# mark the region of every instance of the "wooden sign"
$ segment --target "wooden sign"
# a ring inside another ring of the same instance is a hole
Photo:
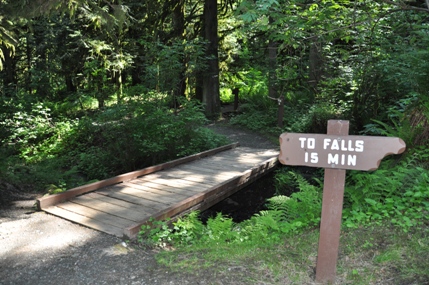
[[[378,168],[381,161],[386,155],[402,153],[405,149],[405,144],[403,140],[399,138],[389,137],[361,136],[349,136],[309,134],[285,133],[280,136],[280,145],[281,147],[279,159],[282,164],[289,165],[297,165],[314,167],[344,169],[363,170],[374,170]]]
[[[307,134],[285,133],[280,136],[280,148],[279,161],[286,165],[296,165],[325,168],[319,243],[318,255],[316,269],[316,283],[334,283],[336,274],[336,266],[338,254],[342,213],[344,190],[346,169],[363,170],[373,170],[377,169],[382,158],[390,154],[398,154],[403,152],[406,147],[404,141],[399,138],[364,136],[348,136],[349,121],[329,120],[328,124],[327,135],[317,134]]]

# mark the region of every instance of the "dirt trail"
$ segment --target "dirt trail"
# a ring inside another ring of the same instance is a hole
[[[149,250],[143,250],[114,237],[73,223],[42,212],[36,212],[33,207],[37,196],[30,194],[22,194],[20,200],[16,201],[9,207],[0,209],[0,284],[45,284],[86,284],[163,284],[247,284],[241,277],[244,273],[231,271],[226,275],[213,274],[202,269],[190,274],[174,273],[159,265],[154,258],[156,252]],[[249,146],[263,148],[270,148],[277,147],[273,143],[254,133],[240,130],[221,124],[213,124],[208,127],[227,136],[233,141],[239,141],[242,146]]]

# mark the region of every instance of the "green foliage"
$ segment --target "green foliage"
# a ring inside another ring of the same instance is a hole
[[[48,191],[46,187],[52,184],[60,188],[76,186],[86,180],[103,179],[108,177],[192,154],[227,144],[227,139],[204,128],[205,119],[200,105],[194,102],[183,102],[181,109],[174,112],[165,105],[157,95],[135,101],[130,101],[121,105],[116,105],[77,120],[53,118],[50,109],[43,104],[33,104],[30,112],[23,109],[5,116],[1,125],[3,132],[2,148],[1,155],[6,159],[0,174],[7,181],[27,184],[28,180],[33,180],[35,189]]]
[[[183,244],[193,243],[194,242],[203,236],[205,229],[203,223],[199,219],[199,211],[194,211],[190,213],[190,214],[183,218],[179,218],[174,224],[173,230],[171,233],[172,238],[176,243]]]
[[[381,79],[384,87],[390,92],[407,97],[411,93],[419,94],[424,98],[429,86],[427,79],[427,75],[429,56],[429,51],[427,47],[429,43],[429,35],[422,30],[425,25],[426,20],[423,15],[416,14],[410,29],[408,24],[405,29],[404,25],[398,25],[398,34],[385,37],[381,39],[387,48],[394,46],[389,53],[389,56],[384,57],[377,63],[376,67],[382,75]],[[405,15],[398,14],[394,16],[393,21],[402,19],[409,22],[411,19]],[[389,83],[394,85],[388,86]]]
[[[275,105],[270,108],[266,109],[258,108],[257,105],[246,104],[240,108],[241,113],[232,117],[230,123],[234,125],[240,125],[245,127],[251,130],[260,131],[264,131],[268,132],[271,130],[275,129],[276,125],[276,117],[277,109]]]
[[[240,102],[238,112],[236,115],[231,118],[230,123],[233,124],[240,125],[252,130],[265,131],[275,128],[277,121],[277,102],[271,99],[266,95],[268,92],[266,79],[264,75],[260,70],[252,69],[246,72],[240,72],[236,78],[233,78],[233,86],[238,86],[240,91],[239,90]]]
[[[255,68],[251,67],[249,70],[238,72],[238,74],[234,81],[233,85],[236,87],[239,87],[241,96],[245,101],[250,103],[254,105],[257,104],[262,108],[270,106],[268,102],[270,102],[266,95],[268,92],[268,88],[266,76],[263,71],[259,70]]]
[[[284,166],[277,170],[275,175],[274,177],[274,181],[277,195],[287,195],[290,193],[295,192],[298,187],[298,184],[295,178],[296,178],[296,173],[290,170],[290,168]]]
[[[234,101],[234,95],[232,94],[232,90],[228,88],[221,88],[220,91],[220,99],[222,103],[233,103]]]
[[[255,100],[251,100],[241,105],[239,109],[240,113],[231,118],[230,123],[243,126],[249,129],[254,130],[277,134],[284,131],[289,132],[318,133],[326,133],[327,121],[333,119],[339,119],[344,116],[336,106],[332,104],[323,102],[310,104],[298,101],[292,104],[292,98],[287,99],[285,103],[283,120],[284,126],[281,131],[277,126],[278,110],[278,106],[275,101],[265,97],[255,97]]]
[[[307,111],[301,113],[300,116],[296,116],[293,112],[284,112],[287,114],[284,119],[286,123],[285,129],[290,132],[315,133],[326,133],[327,121],[333,119],[339,119],[342,114],[338,110],[335,105],[321,102],[321,103],[311,105],[311,106],[306,105],[302,106],[303,109],[307,109]]]
[[[210,244],[210,243],[221,244],[232,242],[238,237],[238,233],[231,218],[227,218],[220,213],[214,218],[209,218],[205,226],[198,218],[200,212],[194,211],[187,216],[180,218],[169,226],[168,221],[157,221],[151,220],[149,225],[143,225],[139,233],[138,238],[139,242],[146,245],[152,246],[183,245],[192,244],[196,242]]]
[[[319,237],[319,230],[310,229],[300,233],[284,237],[276,242],[262,238],[251,243],[247,243],[224,245],[217,244],[212,246],[205,244],[181,247],[171,250],[159,251],[156,256],[157,261],[170,272],[174,272],[174,276],[205,276],[206,283],[222,282],[229,284],[233,279],[235,283],[252,284],[314,284],[314,266],[316,262]],[[336,280],[337,284],[375,284],[392,282],[392,277],[397,283],[412,284],[424,284],[429,277],[427,253],[429,253],[428,230],[427,226],[416,227],[412,232],[405,233],[392,226],[377,226],[373,225],[350,229],[341,230],[340,252],[337,263]],[[212,274],[207,275],[208,268]]]
[[[170,236],[171,230],[168,224],[168,220],[166,221],[161,221],[151,218],[148,225],[142,225],[138,237],[138,241],[142,244],[148,246],[165,246],[164,240],[171,240]]]
[[[97,59],[92,59],[88,58],[84,65],[84,69],[83,71],[84,75],[88,78],[88,94],[91,94],[94,98],[98,100],[100,108],[104,107],[105,101],[109,99],[109,97],[113,95],[112,88],[110,84],[109,84],[111,79],[108,76],[108,71],[103,65],[102,61]]]
[[[203,128],[205,118],[201,110],[201,106],[193,102],[184,102],[182,109],[176,114],[157,102],[146,101],[130,102],[114,106],[100,113],[95,119],[88,118],[80,120],[79,124],[70,134],[64,145],[62,155],[69,157],[70,167],[76,166],[88,179],[102,179],[114,174],[118,174],[153,165],[169,160],[199,152],[226,144],[227,140]]]
[[[91,146],[86,149],[81,149],[82,152],[73,151],[69,154],[74,155],[72,162],[77,165],[69,165],[75,168],[81,173],[89,180],[108,178],[110,176],[115,172],[114,166],[112,166],[111,159],[111,153],[106,153],[102,148],[95,146]]]
[[[429,110],[427,107],[427,99],[419,99],[419,94],[412,93],[406,98],[399,100],[397,104],[389,108],[386,113],[387,121],[383,121],[372,119],[373,123],[365,125],[362,132],[365,134],[398,137],[404,140],[408,148],[413,148],[427,143],[427,138],[429,130],[428,122],[429,116]]]
[[[394,165],[393,167],[389,167],[389,161],[383,162],[379,170],[372,173],[353,172],[349,175],[345,192],[345,208],[343,213],[344,225],[348,227],[356,227],[363,224],[373,223],[380,224],[388,221],[400,227],[406,232],[412,227],[421,224],[427,219],[429,211],[429,181],[428,170],[420,166],[422,157],[426,162],[429,154],[426,149],[416,150],[409,154],[407,158]]]
[[[239,235],[238,229],[236,228],[232,218],[226,217],[219,212],[214,218],[209,218],[207,222],[206,229],[206,233],[205,240],[208,240],[208,242],[220,243],[221,244],[227,243],[231,243],[236,241]]]
[[[181,157],[193,154],[197,152],[200,152],[204,150],[213,149],[220,146],[227,144],[229,142],[227,138],[219,135],[208,129],[203,127],[198,127],[192,131],[195,132],[190,140],[188,145],[176,146],[178,152],[176,156]],[[205,119],[203,117],[203,122]]]
[[[273,198],[268,199],[268,209],[279,212],[281,220],[286,222],[286,232],[290,230],[295,230],[315,225],[320,221],[321,205],[321,187],[312,185],[300,175],[290,171],[287,176],[294,179],[299,191],[292,193],[290,197],[282,195],[271,197]],[[283,182],[290,180],[288,179],[281,181]],[[278,174],[275,176],[279,176],[283,174]]]
[[[145,52],[144,56],[147,60],[144,65],[144,74],[142,77],[146,90],[156,90],[162,92],[169,92],[176,91],[181,81],[185,80],[185,78],[191,78],[197,74],[204,71],[206,67],[205,62],[207,58],[204,53],[204,48],[205,42],[198,37],[187,41],[175,40],[171,43],[165,44],[159,41],[154,42],[151,38],[149,42],[143,38],[139,40],[139,44],[145,47]],[[182,64],[186,58],[186,67]]]
[[[0,125],[10,135],[2,141],[2,144],[7,145],[13,149],[21,158],[28,162],[35,162],[43,159],[50,158],[56,153],[62,140],[75,125],[75,121],[54,121],[51,115],[50,109],[40,103],[32,105],[31,111],[27,112],[23,109],[13,114],[13,118],[6,118]]]
[[[0,179],[9,183],[20,186],[28,191],[34,191],[52,193],[65,190],[75,186],[81,185],[86,182],[76,168],[70,169],[68,170],[64,168],[65,162],[61,159],[46,159],[36,163],[29,163],[24,160],[16,156],[11,156],[8,154],[0,151],[0,157],[3,162],[0,166]]]

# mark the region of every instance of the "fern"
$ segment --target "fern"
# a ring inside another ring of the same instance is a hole
[[[393,107],[388,110],[388,114],[389,122],[387,123],[376,119],[372,119],[373,123],[365,125],[363,132],[365,134],[379,135],[391,137],[398,137],[404,140],[408,147],[413,146],[416,136],[422,131],[420,127],[413,127],[403,108]]]
[[[287,222],[292,222],[297,220],[301,221],[305,225],[309,225],[319,220],[321,209],[321,192],[319,188],[311,184],[300,175],[292,172],[289,174],[294,177],[298,185],[299,191],[292,194],[288,197],[283,195],[276,196],[268,199],[268,207],[272,210],[281,212],[282,221]]]
[[[256,226],[261,227],[261,226],[267,229],[268,230],[272,230],[277,231],[281,228],[279,228],[279,224],[281,221],[281,216],[282,212],[274,210],[270,211],[264,210],[266,211],[262,211],[258,214],[255,214],[255,218],[257,218],[257,221]]]
[[[256,214],[250,219],[246,221],[241,222],[238,226],[240,227],[240,238],[238,241],[242,242],[246,241],[250,242],[254,242],[260,240],[270,241],[279,240],[282,236],[282,229],[281,212],[273,210],[264,210]]]
[[[211,241],[224,242],[234,242],[237,238],[237,233],[234,229],[234,223],[232,218],[225,217],[222,213],[218,213],[215,218],[208,219],[206,227],[205,240]]]
[[[401,161],[393,165],[388,161],[384,161],[381,165],[380,169],[374,172],[367,173],[361,172],[350,172],[345,191],[345,208],[343,212],[343,216],[344,224],[349,227],[356,227],[363,224],[373,223],[380,224],[385,221],[389,221],[394,224],[400,226],[405,232],[411,227],[422,223],[424,219],[428,219],[429,205],[428,201],[429,193],[429,181],[426,168],[422,167],[426,162],[429,153],[427,149],[420,149],[411,153]]]

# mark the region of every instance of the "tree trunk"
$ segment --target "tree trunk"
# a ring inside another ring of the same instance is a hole
[[[26,88],[29,95],[32,95],[33,91],[32,86],[32,59],[33,61],[32,55],[33,55],[32,51],[31,42],[30,44],[31,38],[29,34],[26,37],[26,50],[27,70],[26,83]]]
[[[203,86],[204,82],[203,77],[204,72],[197,72],[195,76],[195,97],[198,101],[203,102]],[[205,24],[205,19],[203,14],[202,17],[200,19],[201,25],[202,27],[200,31],[200,36],[201,38],[205,38],[205,28],[204,30]],[[203,65],[199,62],[198,61],[197,66],[200,66]],[[200,62],[200,59],[198,59],[199,60]]]
[[[48,26],[46,22],[40,22],[39,25],[34,25],[34,41],[36,48],[35,52],[35,56],[37,59],[34,66],[34,74],[37,79],[34,83],[36,83],[36,94],[37,98],[42,99],[49,98],[51,88],[50,87],[50,79],[48,73],[49,69],[48,62],[48,54],[47,41],[49,41],[47,34]]]
[[[67,93],[74,93],[78,90],[73,82],[73,76],[70,74],[65,74],[65,78],[66,88]]]
[[[97,98],[98,103],[98,107],[99,109],[103,109],[105,106],[105,102],[103,98]]]
[[[17,75],[17,60],[11,55],[9,49],[4,45],[3,44],[2,48],[4,56],[3,71],[4,76],[3,77],[3,85],[4,93],[8,98],[12,97],[16,94],[16,90],[18,82]]]
[[[219,80],[218,50],[218,35],[217,4],[217,0],[205,0],[204,12],[205,32],[205,38],[208,42],[206,48],[206,55],[208,59],[207,64],[207,68],[203,78],[203,103],[205,106],[205,113],[208,119],[217,119],[220,115],[220,103]]]
[[[313,96],[318,93],[318,86],[319,82],[322,78],[322,70],[323,61],[321,51],[321,45],[317,38],[316,40],[312,42],[310,47],[309,64],[309,84],[311,88],[311,91]]]
[[[183,42],[184,33],[185,29],[185,21],[184,8],[185,0],[174,0],[173,13],[173,36],[172,38]],[[180,97],[185,97],[186,85],[185,71],[186,69],[186,61],[184,57],[184,51],[185,50],[181,49],[182,53],[180,58],[181,66],[180,70],[178,74],[177,83],[174,93],[175,100]]]

